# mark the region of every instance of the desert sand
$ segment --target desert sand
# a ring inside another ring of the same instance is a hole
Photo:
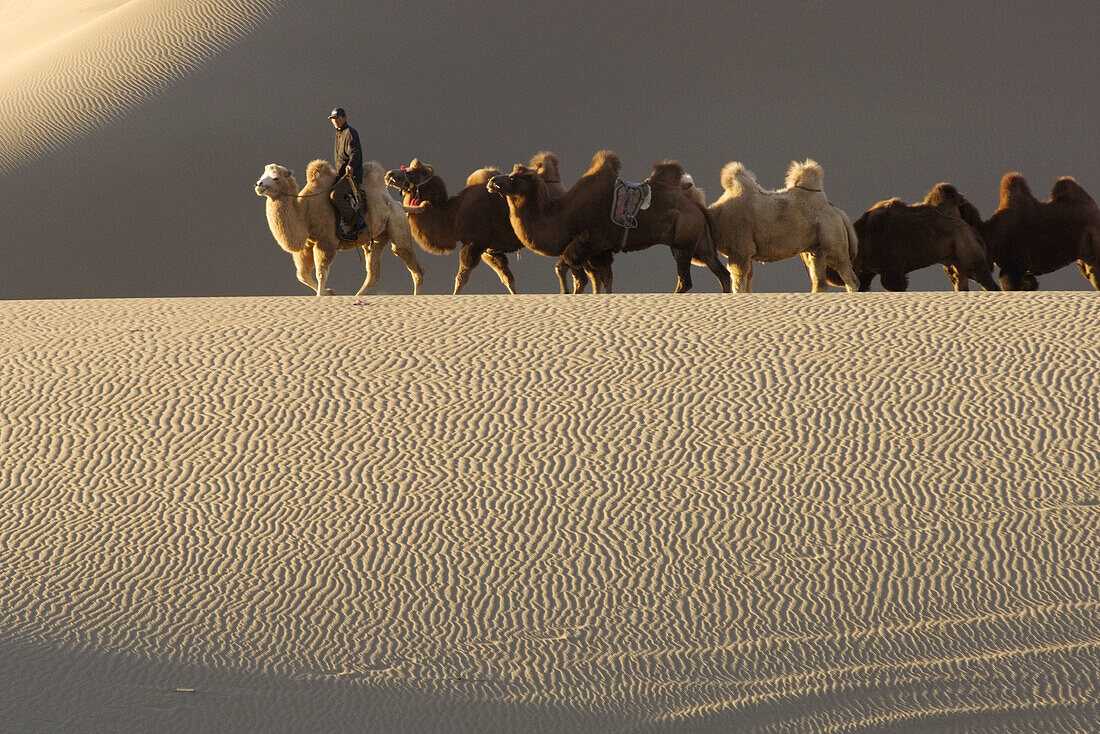
[[[349,297],[21,301],[0,304],[0,732],[358,731],[385,732],[1083,732],[1096,730],[1100,684],[1100,297],[1091,293],[376,297],[357,307]]]

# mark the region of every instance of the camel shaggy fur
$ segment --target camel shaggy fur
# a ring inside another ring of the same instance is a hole
[[[1001,181],[999,206],[990,219],[982,224],[982,232],[993,260],[1000,269],[1000,285],[1007,290],[1034,290],[1038,287],[1037,276],[1055,271],[1076,260],[1079,268],[1095,289],[1100,290],[1100,210],[1090,195],[1071,177],[1060,178],[1054,185],[1047,203],[1036,199],[1022,175],[1014,171],[1005,175]]]
[[[320,295],[331,295],[332,291],[325,287],[328,273],[337,251],[362,247],[366,263],[365,280],[356,295],[364,295],[379,281],[381,254],[388,244],[405,264],[413,280],[414,294],[419,294],[423,275],[415,250],[412,235],[402,207],[386,191],[382,166],[373,160],[364,165],[364,188],[367,198],[368,226],[356,242],[346,242],[335,236],[336,216],[328,195],[338,176],[332,166],[325,160],[314,160],[307,167],[307,186],[300,191],[292,171],[280,165],[269,164],[255,186],[256,195],[266,197],[266,210],[269,227],[278,244],[293,256],[298,280]]]
[[[812,291],[827,291],[827,268],[832,268],[839,273],[849,293],[860,287],[852,265],[857,253],[857,237],[847,216],[828,201],[823,189],[824,171],[813,159],[801,163],[792,161],[787,174],[785,190],[766,191],[757,184],[755,175],[740,162],[730,162],[722,169],[721,180],[724,191],[720,198],[708,207],[717,235],[717,250],[726,256],[736,292],[750,292],[754,262],[774,262],[802,254],[811,273]]]
[[[615,252],[640,250],[656,244],[668,244],[676,261],[678,277],[676,292],[683,292],[691,288],[690,266],[694,257],[708,266],[719,279],[724,291],[730,290],[729,277],[717,258],[705,209],[685,194],[682,184],[685,174],[677,162],[666,161],[656,165],[647,181],[651,188],[650,207],[637,213],[638,228],[626,229],[614,223],[610,216],[616,180],[621,170],[620,158],[610,151],[600,151],[593,158],[588,171],[560,199],[551,198],[543,181],[528,167],[517,165],[510,175],[491,178],[488,189],[504,195],[508,200],[513,228],[527,247],[549,255],[559,254],[559,277],[564,267],[575,269],[585,262],[602,261],[605,293],[611,290],[610,258]]]
[[[878,274],[885,289],[891,291],[905,291],[908,286],[908,273],[937,263],[943,266],[957,291],[969,290],[969,280],[973,279],[987,290],[1001,290],[991,276],[992,267],[979,233],[964,219],[964,212],[972,221],[977,211],[950,183],[938,183],[927,195],[921,204],[909,206],[900,199],[895,198],[877,203],[855,221],[854,225],[859,241],[859,250],[855,265],[860,281],[860,291],[869,290],[872,279]]]

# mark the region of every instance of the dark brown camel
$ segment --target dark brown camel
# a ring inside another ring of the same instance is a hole
[[[860,291],[867,291],[874,277],[878,275],[885,289],[891,291],[906,291],[908,286],[908,273],[938,263],[942,264],[957,291],[968,291],[971,278],[988,290],[1001,290],[991,276],[992,267],[979,234],[965,219],[977,216],[977,211],[950,183],[939,183],[931,190],[921,204],[910,206],[896,198],[877,203],[853,223],[859,243],[855,267],[860,283]]]
[[[1079,268],[1095,289],[1100,290],[1100,210],[1090,195],[1071,177],[1062,177],[1053,185],[1048,202],[1042,202],[1035,198],[1023,176],[1014,171],[1005,175],[1001,181],[999,207],[981,227],[993,261],[1000,269],[1000,283],[1005,290],[1035,290],[1038,286],[1037,276],[1053,272],[1076,260]]]
[[[683,191],[684,172],[677,162],[667,161],[656,165],[648,181],[652,191],[649,208],[637,212],[638,227],[626,230],[612,221],[610,215],[615,186],[621,167],[618,157],[610,151],[600,151],[593,158],[589,170],[559,199],[551,199],[544,182],[528,167],[517,165],[510,175],[492,177],[488,189],[502,194],[507,198],[514,230],[525,245],[545,254],[560,254],[559,269],[622,251],[635,251],[661,243],[669,245],[677,264],[678,279],[676,293],[691,289],[690,269],[693,257],[711,269],[719,279],[724,292],[730,292],[730,276],[717,258],[709,219],[704,208]],[[608,271],[605,289],[611,291]]]
[[[455,281],[454,294],[461,294],[479,260],[486,262],[497,274],[510,293],[516,294],[515,280],[505,255],[524,248],[511,227],[507,205],[500,197],[492,195],[486,190],[486,182],[501,171],[491,168],[478,169],[467,178],[466,186],[453,196],[448,196],[446,185],[430,165],[415,158],[409,165],[386,172],[386,183],[402,191],[412,233],[425,249],[436,254],[449,254],[461,243],[459,269]],[[531,161],[558,180],[556,157],[544,152]],[[582,270],[574,278],[585,284],[588,279]]]

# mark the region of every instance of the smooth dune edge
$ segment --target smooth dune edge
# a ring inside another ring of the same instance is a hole
[[[0,66],[0,116],[5,120],[0,129],[0,172],[9,170],[67,144],[101,124],[127,112],[238,40],[284,5],[285,0],[189,0],[183,3],[170,0],[134,0],[54,41]]]

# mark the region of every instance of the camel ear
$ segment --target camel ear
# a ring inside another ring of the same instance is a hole
[[[413,158],[408,167],[410,169],[416,168],[422,165],[419,158]]]
[[[424,168],[428,177],[430,178],[436,174],[433,167],[429,165],[425,165]]]

